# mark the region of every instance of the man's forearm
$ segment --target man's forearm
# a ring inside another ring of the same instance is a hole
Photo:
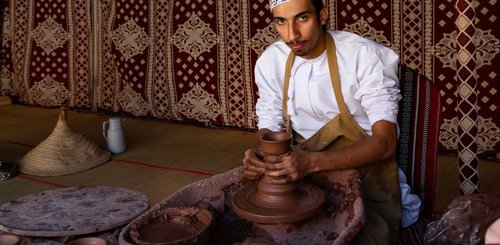
[[[308,158],[310,172],[315,172],[323,170],[352,169],[371,164],[394,156],[397,145],[397,138],[395,125],[385,121],[375,126],[373,135],[368,136],[360,141],[348,146],[338,149],[319,152],[310,152]]]

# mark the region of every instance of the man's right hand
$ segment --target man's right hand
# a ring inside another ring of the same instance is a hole
[[[264,174],[266,170],[265,168],[265,164],[263,160],[262,154],[259,149],[255,148],[253,149],[249,149],[245,151],[245,155],[243,161],[244,166],[243,175],[248,179],[253,180],[261,178]]]

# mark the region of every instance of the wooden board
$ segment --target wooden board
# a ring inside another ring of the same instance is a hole
[[[25,196],[0,205],[0,230],[23,236],[52,237],[75,235],[79,235],[103,231],[125,225],[148,209],[150,200],[142,193],[122,188],[102,186],[92,187],[71,187],[45,191]]]

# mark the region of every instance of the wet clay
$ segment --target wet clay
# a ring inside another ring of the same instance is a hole
[[[293,223],[281,224],[274,225],[257,223],[244,219],[235,213],[232,205],[234,196],[243,188],[248,185],[256,185],[256,181],[248,180],[243,177],[243,166],[191,183],[165,198],[121,230],[117,243],[108,243],[110,244],[133,245],[138,244],[130,238],[130,228],[138,222],[153,216],[162,210],[175,207],[199,207],[209,210],[213,217],[213,225],[209,232],[210,238],[207,244],[233,245],[238,244],[270,244],[269,241],[282,244],[308,245],[312,244],[325,245],[348,245],[350,240],[363,225],[364,218],[363,205],[361,197],[359,176],[355,170],[319,172],[307,177],[306,181],[320,187],[325,193],[326,199],[324,207],[320,213],[309,219]]]
[[[253,222],[264,223],[291,223],[303,220],[311,217],[319,213],[323,206],[325,199],[325,195],[322,189],[311,184],[300,181],[294,183],[282,184],[274,184],[270,183],[270,178],[276,178],[265,175],[256,185],[249,185],[240,190],[233,198],[233,207],[235,212],[243,218]],[[291,135],[284,132],[271,132],[263,135],[260,140],[264,162],[269,162],[270,157],[286,154],[290,151]]]
[[[176,208],[170,208],[161,210],[153,215],[138,221],[131,226],[130,235],[134,242],[141,245],[152,244],[202,244],[206,243],[209,237],[209,228],[212,223],[212,215],[208,210],[195,207],[180,207]]]

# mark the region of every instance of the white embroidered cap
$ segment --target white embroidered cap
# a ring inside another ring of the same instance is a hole
[[[270,10],[271,12],[273,8],[278,5],[289,1],[290,0],[269,0],[269,4]]]

